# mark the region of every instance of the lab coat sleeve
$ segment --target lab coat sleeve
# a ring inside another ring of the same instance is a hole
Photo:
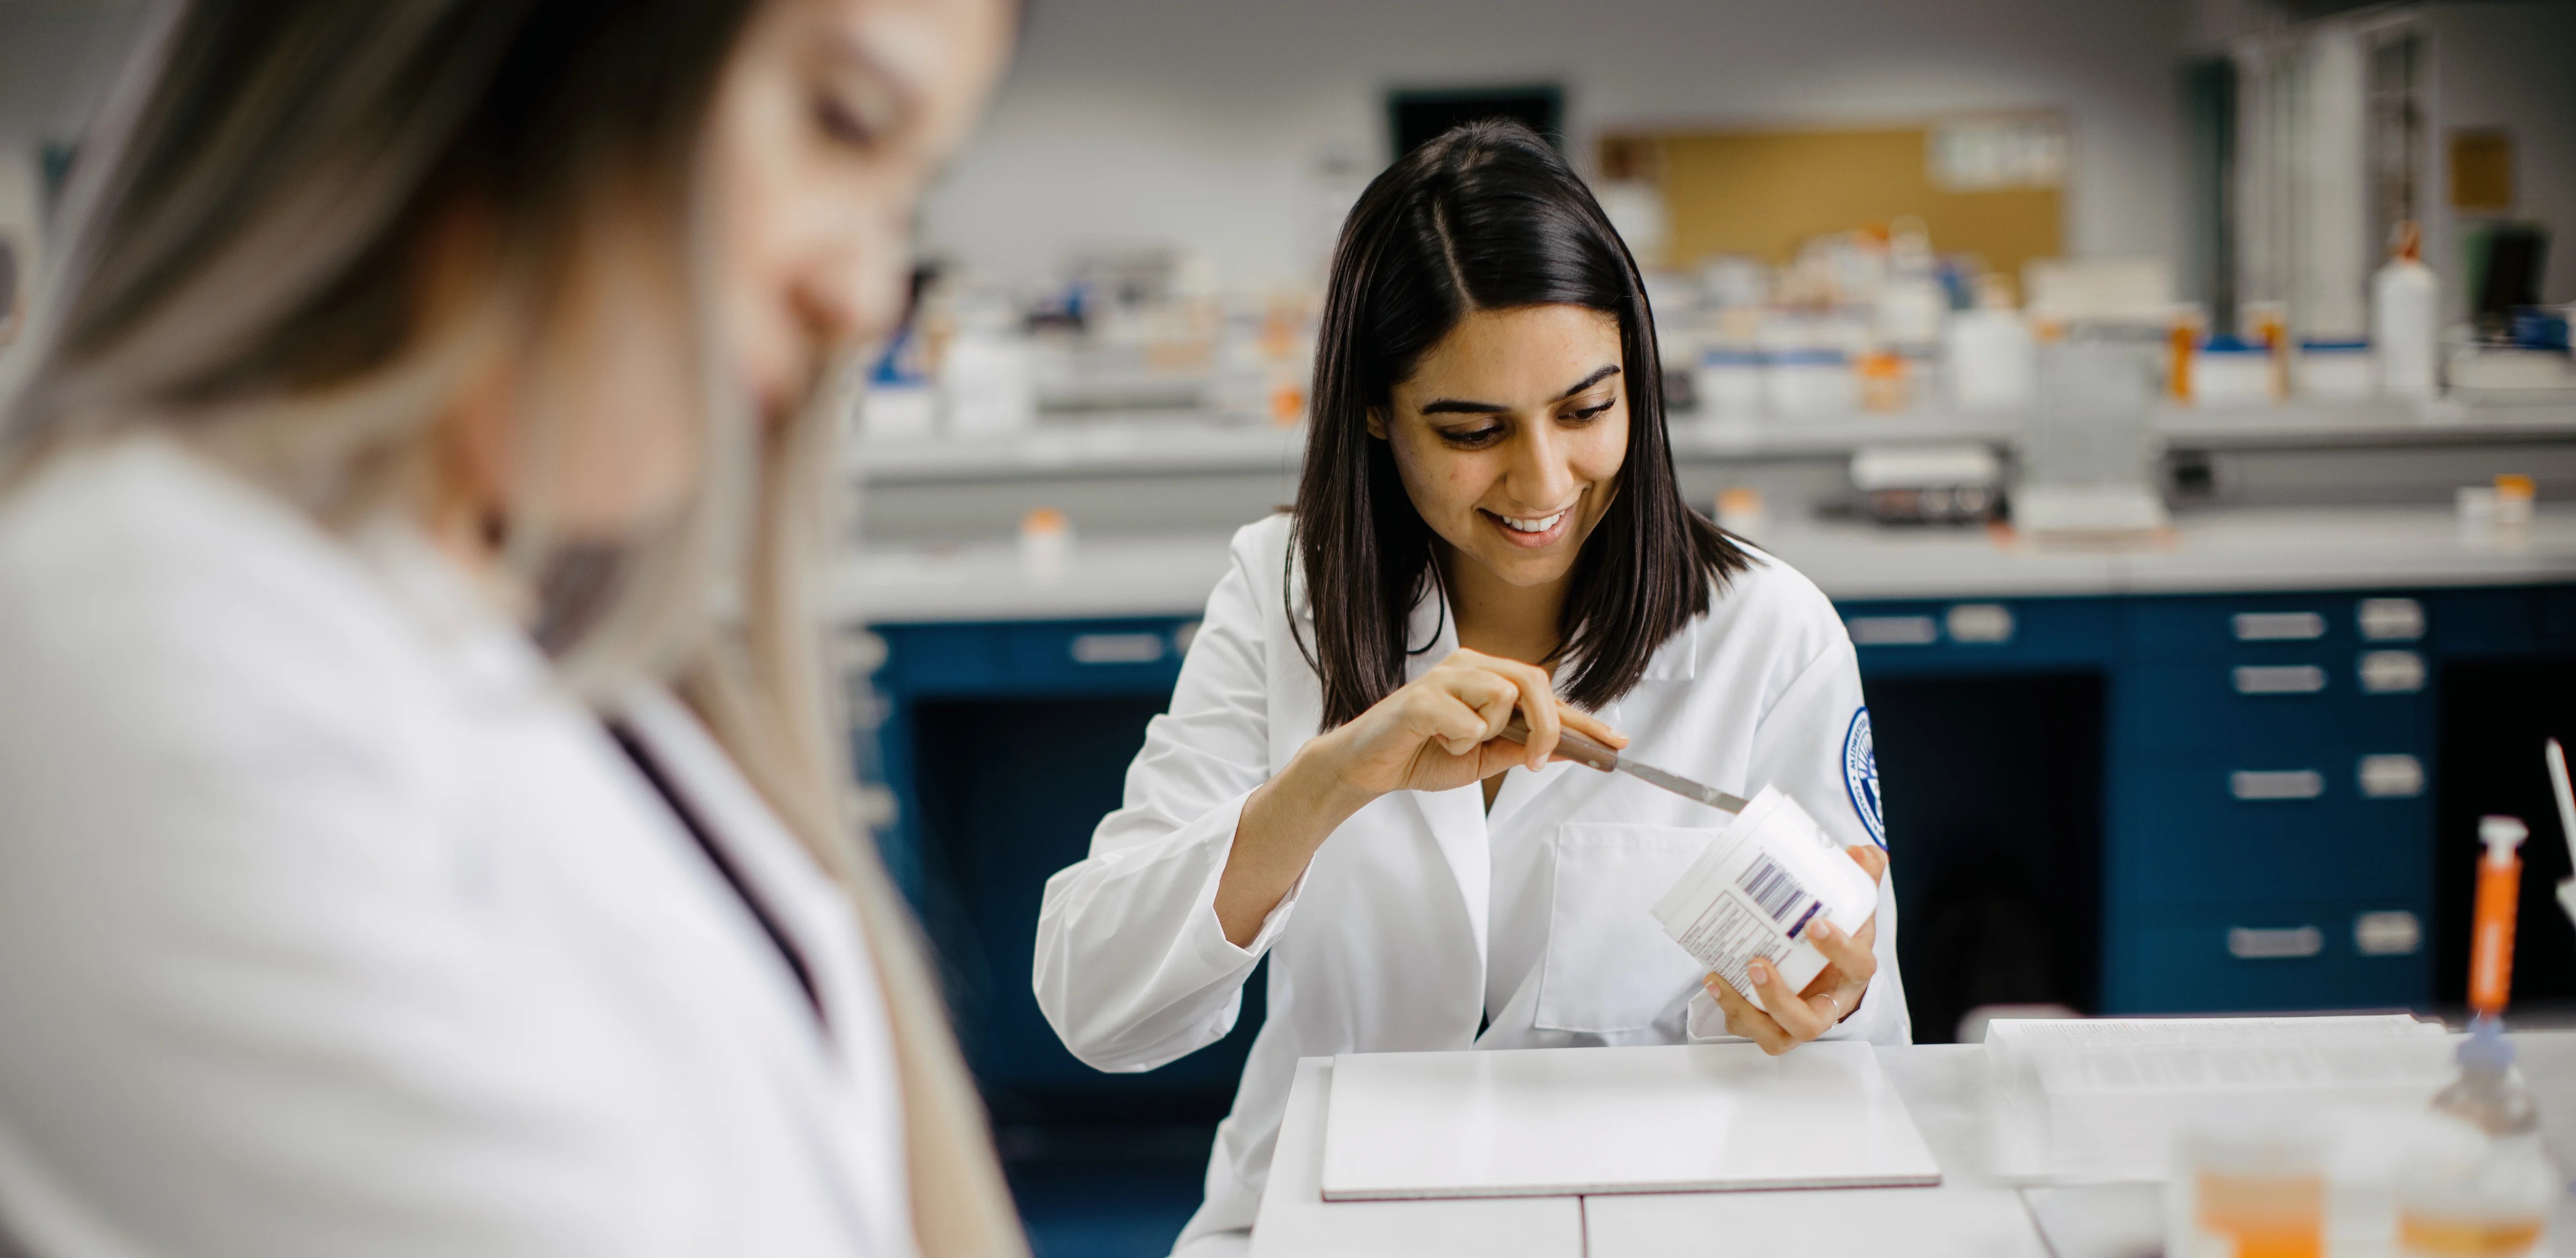
[[[1230,569],[1213,593],[1184,663],[1169,712],[1154,719],[1126,778],[1124,804],[1097,827],[1088,858],[1053,875],[1044,890],[1033,969],[1033,990],[1051,1026],[1074,1056],[1103,1071],[1150,1070],[1223,1038],[1237,1019],[1243,982],[1290,916],[1303,880],[1273,909],[1248,948],[1227,940],[1213,905],[1245,799],[1269,777],[1266,614],[1251,547],[1238,543]]]
[[[1912,1042],[1896,949],[1897,911],[1893,882],[1903,857],[1885,838],[1870,728],[1852,644],[1837,630],[1828,646],[1798,673],[1771,704],[1757,726],[1746,793],[1769,784],[1789,795],[1841,846],[1877,845],[1890,852],[1890,870],[1880,882],[1874,948],[1879,967],[1856,1008],[1822,1038],[1864,1040],[1885,1045]],[[1693,995],[1687,1029],[1693,1040],[1725,1036],[1723,1012],[1705,991]]]

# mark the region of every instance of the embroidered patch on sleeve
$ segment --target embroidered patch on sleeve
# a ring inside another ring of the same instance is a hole
[[[1869,712],[1865,706],[1856,711],[1849,726],[1843,750],[1843,768],[1848,794],[1855,811],[1875,842],[1883,849],[1886,845],[1878,772],[1876,766]]]

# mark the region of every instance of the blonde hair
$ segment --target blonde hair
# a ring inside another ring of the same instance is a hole
[[[20,347],[27,374],[0,421],[0,476],[15,481],[59,451],[149,431],[180,440],[338,529],[421,494],[436,474],[436,425],[475,368],[513,338],[539,337],[579,227],[613,189],[669,223],[694,293],[707,290],[695,213],[705,119],[725,63],[760,0],[328,0],[252,5],[199,0],[167,10],[76,172],[65,216],[76,229]],[[684,511],[609,554],[578,555],[554,536],[540,496],[512,504],[503,554],[547,604],[540,632],[567,684],[602,705],[637,679],[672,683],[817,861],[849,889],[880,976],[903,1080],[916,1234],[925,1255],[1026,1253],[977,1097],[960,1058],[912,918],[844,804],[847,751],[813,585],[833,521],[833,424],[819,405],[787,424],[760,426],[719,382],[705,301],[697,300],[702,478]],[[438,336],[420,328],[422,243],[439,218],[469,201],[494,219],[499,281]],[[563,416],[536,398],[523,436],[538,461],[563,447]]]

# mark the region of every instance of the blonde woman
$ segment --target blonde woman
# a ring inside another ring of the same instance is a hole
[[[173,14],[76,174],[71,245],[0,441],[0,1245],[35,1257],[1020,1253],[980,1115],[898,904],[838,808],[842,764],[807,576],[828,432],[807,401],[833,364],[896,317],[912,203],[997,73],[1014,15],[1003,0],[203,0]]]

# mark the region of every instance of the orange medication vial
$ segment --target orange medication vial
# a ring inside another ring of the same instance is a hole
[[[2538,1217],[2509,1220],[2440,1217],[2401,1212],[2399,1223],[2399,1252],[2407,1258],[2518,1258],[2531,1253],[2539,1240],[2544,1222]]]
[[[2490,1016],[2501,1015],[2509,997],[2521,867],[2517,849],[2527,836],[2527,829],[2519,819],[2503,816],[2489,816],[2481,820],[2480,837],[2486,851],[2480,861],[2475,894],[2469,1000],[2474,1012]]]
[[[2201,1170],[2197,1177],[2197,1224],[2203,1235],[2233,1240],[2235,1258],[2319,1258],[2323,1250],[2324,1188],[2323,1177],[2312,1174],[2271,1174]]]

